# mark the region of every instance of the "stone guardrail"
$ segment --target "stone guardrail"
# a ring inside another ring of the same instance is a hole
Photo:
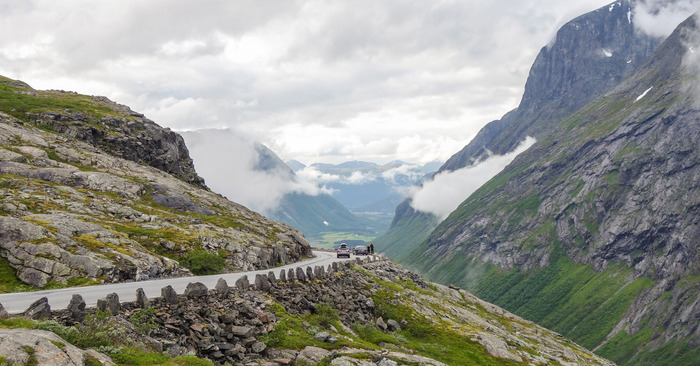
[[[270,289],[272,283],[280,283],[278,282],[301,284],[317,280],[322,280],[333,273],[341,271],[345,268],[349,268],[353,265],[361,265],[389,259],[383,254],[378,254],[341,262],[334,262],[327,266],[303,266],[280,270],[277,275],[274,269],[265,274],[256,274],[252,283],[246,274],[235,281],[235,288],[244,291],[251,289],[266,291]],[[24,312],[19,314],[34,319],[48,319],[51,315],[51,310],[47,297],[43,297],[36,301]],[[86,313],[86,304],[81,294],[74,294],[67,308],[75,321],[82,321]],[[122,309],[117,293],[111,293],[97,301],[96,308],[100,310],[109,310],[112,314],[116,314]],[[208,294],[209,290],[205,285],[199,282],[190,282],[182,295],[188,299],[197,298]],[[182,299],[174,289],[169,285],[161,288],[161,297],[168,303],[176,303]],[[149,300],[142,288],[137,288],[136,293],[136,306],[144,308],[149,306]],[[220,278],[214,288],[218,294],[227,294],[231,289],[223,278]],[[8,315],[0,303],[0,317]]]

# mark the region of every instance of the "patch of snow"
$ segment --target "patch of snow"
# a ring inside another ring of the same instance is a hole
[[[632,11],[630,8],[627,13],[627,15],[628,23],[631,24],[632,12]]]
[[[693,47],[692,46],[688,48],[691,53],[695,53],[695,51]]]
[[[609,8],[609,12],[612,12],[616,4],[614,3],[612,4],[611,4]]]
[[[325,226],[329,226],[329,223],[328,222],[324,220],[323,223]]]
[[[645,91],[639,96],[636,98],[635,102],[639,101],[640,100],[645,97],[647,93],[653,89],[653,87],[651,87]]]
[[[628,60],[627,63],[628,64],[632,63],[632,60]]]
[[[605,49],[602,49],[603,52],[605,56],[609,58],[613,56],[613,54]]]

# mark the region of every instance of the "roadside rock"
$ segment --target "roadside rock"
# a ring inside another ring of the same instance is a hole
[[[161,295],[165,302],[169,304],[177,304],[179,300],[178,296],[176,292],[172,287],[172,286],[169,285],[161,289]]]
[[[47,331],[23,329],[8,329],[0,328],[0,355],[5,356],[5,361],[9,364],[27,365],[32,357],[37,365],[85,365],[86,355],[99,355],[94,351],[86,352],[68,343],[55,334]],[[100,353],[98,359],[105,365],[110,366],[114,364],[109,357]],[[35,351],[30,355],[28,348]]]
[[[24,313],[24,315],[29,318],[36,320],[41,320],[48,319],[51,315],[51,311],[50,307],[48,303],[48,298],[43,297],[31,304],[28,309]]]
[[[85,307],[86,309],[86,304],[82,296],[78,294],[73,294],[70,302],[68,306],[68,310],[70,313],[74,321],[78,322],[82,322],[86,315]]]
[[[193,283],[189,283],[186,287],[184,294],[188,299],[203,297],[208,295],[208,289],[205,285],[200,282]]]
[[[136,291],[136,305],[143,309],[150,307],[150,301],[142,288],[138,288]]]

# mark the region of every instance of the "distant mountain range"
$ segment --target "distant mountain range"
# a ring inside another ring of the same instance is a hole
[[[349,162],[338,165],[317,164],[307,167],[297,161],[291,161],[286,164],[271,150],[262,144],[243,137],[229,130],[200,130],[181,133],[186,141],[198,172],[203,176],[211,189],[258,212],[299,229],[313,245],[324,247],[332,246],[338,241],[364,243],[373,239],[388,229],[394,207],[404,198],[412,186],[421,181],[429,169],[437,169],[438,163],[421,166],[400,162],[381,165],[365,162]],[[318,179],[322,174],[326,180]]]
[[[412,188],[419,184],[438,169],[441,163],[434,162],[423,165],[412,164],[400,161],[395,161],[382,165],[369,162],[357,161],[345,162],[337,165],[317,163],[307,166],[295,160],[287,161],[288,166],[298,174],[306,176],[331,190],[333,197],[354,213],[393,214],[395,207],[406,198]]]

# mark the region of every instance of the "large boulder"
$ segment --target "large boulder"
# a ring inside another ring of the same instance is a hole
[[[70,344],[55,334],[51,332],[40,330],[18,329],[6,329],[0,328],[0,355],[3,355],[5,363],[11,365],[28,365],[32,363],[38,365],[84,365],[88,353]],[[102,364],[108,366],[115,365],[108,356],[102,354],[96,355],[93,350],[92,357],[99,359]]]
[[[296,363],[301,363],[305,361],[311,364],[316,364],[320,362],[326,357],[330,357],[334,354],[332,352],[318,347],[307,346],[300,352],[296,359]]]

